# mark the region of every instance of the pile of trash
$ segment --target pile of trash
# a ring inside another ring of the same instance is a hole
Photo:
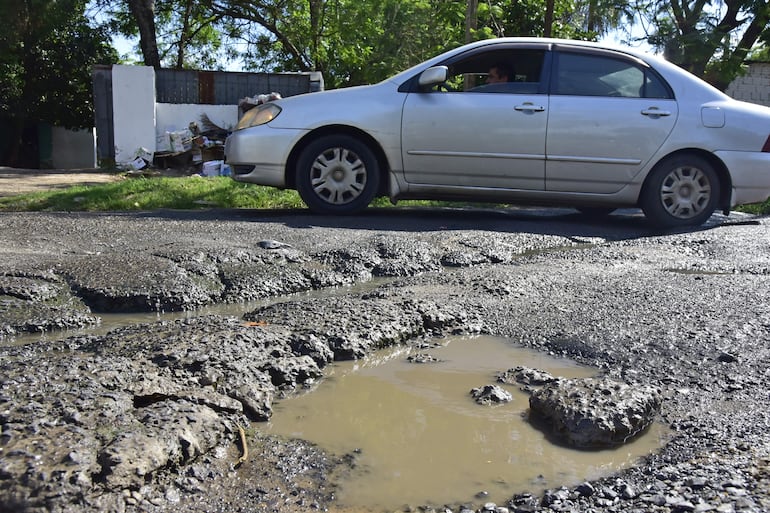
[[[181,130],[165,132],[157,137],[155,153],[143,147],[138,149],[134,159],[127,165],[129,173],[141,175],[146,175],[153,170],[163,169],[174,170],[179,174],[199,174],[203,176],[210,176],[229,175],[229,167],[224,162],[224,143],[230,131],[217,125],[210,120],[206,114],[202,114],[198,122],[190,122],[188,126]]]
[[[167,131],[157,136],[156,151],[153,152],[145,148],[138,149],[133,160],[126,165],[129,174],[147,176],[158,170],[174,170],[177,174],[207,176],[230,176],[232,171],[224,161],[224,148],[225,140],[232,130],[219,126],[211,120],[207,114],[202,113],[197,121],[190,122],[186,128],[174,131]],[[238,102],[238,114],[239,118],[247,111],[261,104],[281,98],[280,93],[273,93],[244,98]]]
[[[280,94],[276,92],[273,92],[269,94],[261,94],[255,97],[246,97],[240,100],[238,104],[239,110],[239,118],[247,111],[257,106],[267,102],[277,100],[282,98]]]

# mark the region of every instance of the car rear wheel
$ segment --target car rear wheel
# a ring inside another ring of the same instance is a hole
[[[366,144],[353,137],[345,135],[330,135],[318,139],[310,143],[300,154],[296,170],[296,187],[302,199],[313,212],[325,214],[350,214],[364,209],[374,198],[379,187],[379,167],[376,157]]]
[[[663,161],[656,166],[648,177],[640,199],[641,206],[646,216],[651,223],[658,227],[697,226],[705,222],[712,214],[716,207],[719,197],[719,181],[713,166],[706,160],[696,155],[685,154]]]

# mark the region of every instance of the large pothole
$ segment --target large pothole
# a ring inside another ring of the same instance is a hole
[[[496,374],[517,366],[541,369],[559,377],[571,378],[595,376],[598,370],[513,345],[510,341],[491,337],[445,339],[439,347],[426,350],[402,347],[376,353],[362,360],[336,364],[327,369],[329,375],[312,393],[281,400],[265,429],[271,434],[311,441],[330,453],[352,455],[352,465],[338,492],[338,506],[357,511],[393,511],[407,505],[503,503],[519,492],[538,492],[551,487],[568,486],[609,474],[636,462],[662,445],[664,429],[657,424],[632,442],[616,448],[596,451],[575,450],[559,445],[527,421],[529,395],[518,385],[498,384],[514,396],[511,402],[490,406],[478,405],[469,394],[471,389],[496,382]],[[416,354],[429,363],[415,364]]]

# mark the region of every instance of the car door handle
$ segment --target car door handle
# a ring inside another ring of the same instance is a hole
[[[661,117],[670,116],[672,112],[658,109],[657,107],[651,107],[641,111],[642,115],[654,117]]]
[[[545,110],[544,106],[539,106],[534,104],[530,102],[525,103],[520,105],[517,105],[513,108],[517,111],[530,112],[541,112]]]

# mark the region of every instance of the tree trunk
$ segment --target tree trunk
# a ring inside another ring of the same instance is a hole
[[[465,43],[470,43],[473,39],[473,31],[477,29],[478,25],[477,13],[478,11],[478,0],[467,0],[467,4],[465,26]],[[468,90],[476,85],[473,76],[466,76],[464,79],[464,90]]]
[[[478,8],[478,0],[467,0],[466,18],[465,29],[465,42],[467,43],[472,42],[473,36],[473,30],[476,30],[478,26],[477,14]]]
[[[320,43],[323,38],[323,25],[322,21],[323,3],[321,0],[309,0],[310,20],[310,26],[311,36],[310,47],[311,57],[310,55],[312,71],[325,68],[323,64],[319,62],[319,47]]]
[[[186,0],[185,9],[182,28],[178,43],[176,69],[183,69],[186,53],[186,47],[190,38],[190,20],[192,8],[192,0]]]
[[[144,60],[145,65],[160,69],[161,65],[160,60],[156,37],[156,30],[154,17],[155,11],[155,0],[128,0],[128,4],[131,12],[135,19],[140,33],[140,45]]]
[[[554,14],[554,0],[546,0],[546,10],[544,20],[544,37],[552,37],[552,30]]]

